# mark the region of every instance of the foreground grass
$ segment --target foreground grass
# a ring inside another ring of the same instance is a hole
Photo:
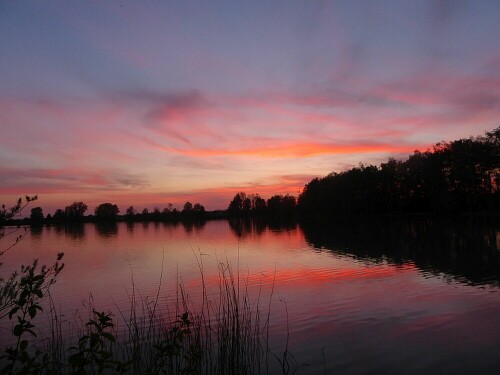
[[[49,311],[51,323],[48,338],[42,348],[31,343],[35,334],[33,321],[42,307],[37,303],[41,292],[35,288],[40,279],[34,270],[26,288],[8,315],[15,323],[12,333],[16,343],[5,350],[5,354],[0,360],[0,367],[3,374],[90,374],[111,373],[134,374],[244,374],[289,373],[293,367],[287,347],[278,354],[271,351],[269,345],[269,322],[272,293],[264,311],[260,309],[260,293],[256,300],[250,300],[247,283],[240,288],[240,279],[234,275],[228,261],[219,262],[218,277],[218,289],[215,294],[207,292],[201,259],[198,259],[201,278],[202,297],[195,304],[190,301],[182,285],[178,284],[175,301],[170,310],[160,307],[161,281],[154,299],[137,297],[134,284],[129,296],[130,310],[116,313],[98,311],[92,302],[89,306],[89,319],[73,321],[77,333],[73,341],[63,335],[61,316],[57,314],[52,301]]]

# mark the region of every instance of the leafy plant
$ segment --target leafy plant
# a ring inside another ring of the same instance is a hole
[[[21,267],[20,271],[15,271],[8,277],[0,277],[0,319],[8,318],[17,320],[13,327],[12,332],[15,344],[5,349],[5,354],[0,357],[6,364],[1,369],[4,374],[21,373],[38,373],[42,367],[48,368],[48,355],[44,355],[38,350],[31,350],[29,341],[29,337],[36,337],[35,326],[32,322],[39,312],[43,310],[41,302],[48,293],[49,287],[55,283],[57,275],[62,271],[64,264],[60,262],[64,254],[59,252],[56,262],[51,267],[44,265],[40,267],[36,258],[31,265]],[[19,198],[15,205],[8,209],[3,204],[0,209],[0,227],[20,213],[29,203],[36,200],[37,196],[27,196],[23,199]],[[22,240],[23,235],[17,235],[7,246],[0,251],[0,257]],[[0,240],[17,232],[21,228],[17,227],[7,232],[2,230],[0,234]]]
[[[80,338],[77,346],[70,347],[69,350],[75,352],[69,358],[69,364],[72,369],[72,374],[86,374],[90,371],[92,374],[96,369],[99,374],[109,369],[115,373],[123,373],[128,371],[128,364],[120,361],[113,358],[113,353],[111,347],[116,340],[114,335],[110,331],[114,326],[111,313],[99,312],[94,309],[92,318],[84,325],[89,329],[88,333]]]
[[[19,274],[15,273],[10,277],[6,283],[2,284],[1,293],[0,318],[5,318],[7,315],[9,319],[17,318],[17,323],[13,326],[12,335],[16,338],[15,345],[8,347],[5,351],[6,354],[0,358],[7,360],[7,363],[2,370],[5,373],[11,374],[15,372],[20,373],[30,373],[34,372],[41,367],[43,363],[47,361],[47,356],[41,356],[41,351],[36,351],[32,355],[28,349],[29,345],[28,337],[36,337],[35,326],[32,321],[43,308],[40,303],[46,295],[50,286],[55,283],[55,278],[63,268],[65,264],[58,264],[63,257],[63,253],[59,253],[55,264],[50,267],[44,266],[38,267],[38,260],[34,260],[32,264],[28,266],[22,266]]]
[[[202,357],[202,349],[199,342],[195,340],[189,343],[184,339],[192,333],[190,328],[192,324],[188,312],[186,312],[178,316],[173,327],[168,331],[164,340],[153,346],[155,353],[155,367],[149,371],[153,373],[159,372],[165,364],[169,364],[172,368],[172,362],[182,362],[179,371],[180,374],[190,374],[197,373],[197,369]]]

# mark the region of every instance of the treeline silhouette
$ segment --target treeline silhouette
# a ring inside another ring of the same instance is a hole
[[[322,178],[315,178],[306,185],[298,199],[298,206],[301,214],[342,215],[380,213],[401,213],[436,212],[453,213],[471,211],[498,210],[500,206],[500,127],[482,136],[438,143],[431,149],[424,152],[416,151],[405,161],[398,161],[392,158],[378,166],[361,164],[357,167],[340,173],[332,173]]]
[[[189,202],[185,203],[182,210],[175,209],[171,203],[161,211],[157,206],[151,212],[145,207],[140,213],[132,206],[128,207],[124,215],[119,215],[120,211],[118,206],[109,202],[98,205],[94,210],[94,214],[85,215],[89,207],[83,202],[79,201],[71,204],[62,209],[57,209],[53,215],[49,214],[45,216],[41,207],[35,207],[31,209],[30,217],[19,219],[10,218],[5,220],[0,220],[0,225],[23,224],[30,224],[34,226],[46,224],[73,223],[94,222],[111,222],[120,221],[135,222],[150,221],[157,222],[196,221],[205,220],[221,214],[218,211],[212,212],[206,212],[204,206],[199,203],[193,204]]]
[[[268,199],[267,201],[257,194],[248,194],[241,192],[236,194],[229,204],[226,213],[232,217],[262,217],[267,216],[288,218],[292,216],[296,213],[297,205],[296,197],[289,195],[275,195]]]
[[[322,178],[315,178],[306,185],[298,198],[291,195],[274,195],[267,200],[256,194],[237,193],[224,211],[205,211],[203,204],[186,202],[182,210],[178,210],[170,204],[161,210],[157,207],[151,212],[146,208],[139,212],[131,205],[122,216],[117,205],[110,203],[103,203],[96,207],[93,215],[84,216],[89,206],[82,202],[75,202],[44,217],[42,207],[32,208],[30,218],[3,221],[0,225],[23,223],[37,225],[53,223],[108,221],[188,221],[218,218],[255,218],[290,219],[297,215],[306,216],[312,215],[341,217],[347,215],[372,214],[421,213],[451,213],[500,210],[500,126],[485,135],[436,144],[425,152],[415,151],[405,162],[390,158],[379,166],[362,164],[343,172],[333,172]]]

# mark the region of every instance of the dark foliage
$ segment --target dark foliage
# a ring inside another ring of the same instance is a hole
[[[40,207],[36,207],[31,209],[31,213],[30,218],[32,226],[33,225],[38,225],[43,224],[44,220],[44,218],[43,209]]]
[[[398,161],[391,159],[379,166],[361,164],[357,167],[340,173],[332,173],[325,177],[314,179],[306,185],[298,200],[299,209],[302,213],[309,214],[331,215],[387,213],[443,212],[452,213],[468,211],[498,210],[500,206],[500,127],[484,136],[436,144],[432,149],[425,152],[416,151],[405,161]]]
[[[88,208],[86,204],[82,202],[75,202],[70,205],[65,207],[64,214],[64,218],[69,221],[80,221],[83,219],[84,215]]]
[[[101,204],[95,208],[95,215],[98,220],[116,220],[119,210],[118,206],[115,204],[108,203],[105,203]]]
[[[227,211],[228,215],[234,217],[256,217],[269,216],[290,217],[294,215],[297,207],[296,198],[290,195],[275,195],[268,199],[267,202],[257,194],[246,195],[243,191],[235,195],[233,199],[229,204]]]

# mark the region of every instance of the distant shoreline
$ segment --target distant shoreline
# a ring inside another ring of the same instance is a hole
[[[284,222],[309,220],[313,222],[348,222],[354,220],[380,220],[428,218],[433,219],[468,219],[472,218],[491,219],[497,220],[500,219],[500,211],[496,210],[488,211],[473,211],[456,213],[444,212],[378,213],[355,213],[346,215],[324,214],[302,214],[298,213],[288,217],[268,215],[256,216],[237,216],[221,210],[207,211],[202,215],[197,217],[182,215],[180,213],[177,217],[163,218],[146,218],[139,216],[131,218],[124,215],[120,215],[113,219],[104,219],[91,215],[85,216],[77,220],[64,220],[44,219],[43,222],[32,223],[30,218],[11,219],[3,223],[0,227],[17,226],[35,227],[83,224],[89,223],[102,224],[121,223],[188,223],[203,222],[215,220],[258,220],[267,221]]]

